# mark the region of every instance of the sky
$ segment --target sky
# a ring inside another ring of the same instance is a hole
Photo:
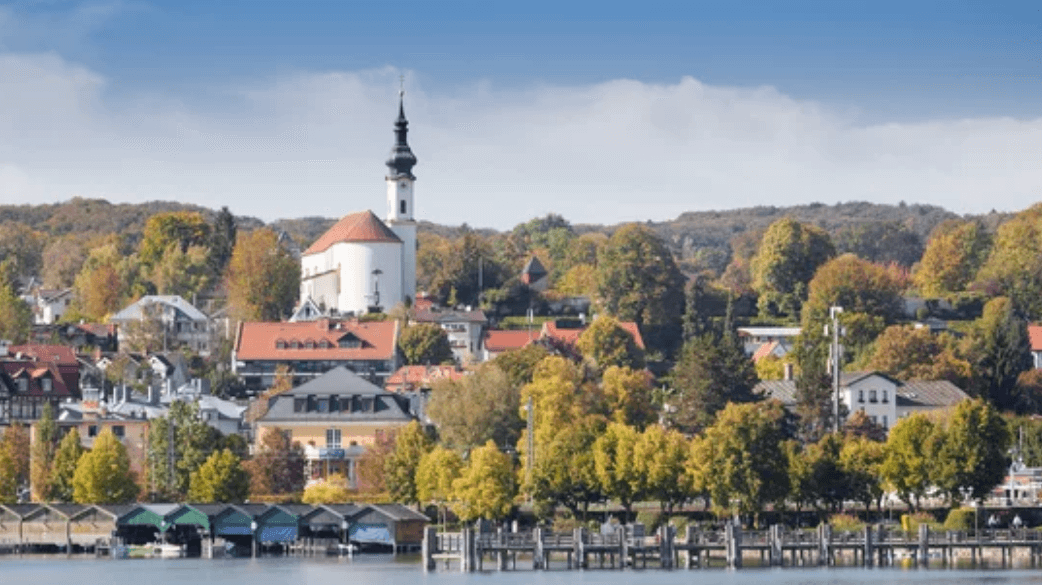
[[[503,229],[554,212],[577,224],[671,219],[686,211],[853,201],[928,203],[960,213],[1021,210],[1042,199],[1042,2],[911,1],[555,2],[244,0],[23,0],[0,3],[0,203],[48,203],[82,196],[120,202],[178,200],[265,219],[342,215],[366,209],[386,212],[384,178],[402,78],[416,168],[416,217],[438,223]]]

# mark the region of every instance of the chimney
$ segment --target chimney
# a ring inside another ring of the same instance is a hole
[[[783,379],[787,381],[793,380],[793,364],[790,362],[785,362],[783,365]]]

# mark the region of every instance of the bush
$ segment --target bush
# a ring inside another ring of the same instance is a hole
[[[950,511],[943,525],[943,529],[955,531],[969,531],[973,529],[975,521],[975,510],[971,508],[958,508]]]
[[[917,533],[920,525],[924,524],[929,526],[931,530],[940,530],[942,527],[931,514],[924,512],[919,512],[914,514],[905,514],[901,516],[901,524],[903,531],[911,533]]]
[[[849,514],[833,514],[829,519],[828,523],[832,526],[833,532],[858,532],[863,530],[866,524],[857,517]]]
[[[663,524],[666,516],[659,511],[639,511],[636,516],[635,523],[643,524],[645,528],[645,534],[651,534],[658,530],[659,526]]]
[[[675,526],[677,535],[683,536],[686,532],[687,527],[691,521],[690,517],[683,515],[676,515],[669,518],[669,523]]]

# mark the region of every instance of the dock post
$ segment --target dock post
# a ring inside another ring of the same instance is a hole
[[[628,539],[626,527],[625,525],[621,525],[617,530],[619,537],[619,544],[620,548],[619,555],[619,569],[625,569],[627,565],[629,552]]]
[[[675,535],[675,527],[667,524],[659,527],[659,545],[660,567],[663,569],[673,569],[673,542]]]
[[[424,529],[424,535],[422,543],[422,555],[425,572],[434,570],[436,567],[435,555],[437,547],[437,528],[434,526],[426,526]]]
[[[735,569],[741,568],[742,564],[741,537],[741,528],[730,521],[725,524],[725,539],[727,562],[728,567]]]
[[[922,566],[928,566],[929,544],[929,526],[924,523],[919,525],[919,544],[917,558],[918,564]]]
[[[574,550],[576,568],[586,569],[588,564],[587,561],[586,545],[587,535],[587,529],[584,527],[580,527],[575,530],[573,546]]]
[[[533,569],[536,570],[543,569],[543,542],[543,529],[537,526],[533,531],[534,548],[533,549]]]
[[[866,525],[864,528],[864,549],[862,557],[863,564],[865,567],[869,567],[873,566],[874,560],[874,553],[873,530],[872,525]]]
[[[685,538],[686,546],[686,568],[691,569],[693,562],[693,557],[694,551],[693,546],[696,540],[696,527],[692,524],[687,524]]]

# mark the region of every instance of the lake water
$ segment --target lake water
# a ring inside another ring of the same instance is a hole
[[[512,571],[463,574],[455,570],[425,573],[416,557],[360,556],[353,559],[315,559],[287,557],[252,559],[209,559],[129,560],[45,558],[22,558],[8,556],[0,558],[0,585],[199,585],[203,584],[252,585],[463,585],[591,584],[626,585],[638,582],[642,585],[823,585],[846,584],[873,585],[959,585],[1042,584],[1042,570],[996,570],[986,571],[962,569],[830,568],[743,569],[738,571],[720,569],[664,571],[660,570]]]

